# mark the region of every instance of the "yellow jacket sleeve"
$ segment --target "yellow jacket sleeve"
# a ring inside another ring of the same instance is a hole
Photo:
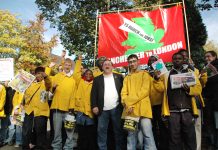
[[[208,78],[207,73],[203,73],[200,78],[200,82],[202,86],[203,89],[206,85],[207,81]]]
[[[202,87],[199,80],[197,76],[195,76],[196,81],[196,85],[190,87],[189,95],[192,96],[196,96],[200,95],[202,91]]]
[[[82,74],[81,70],[82,62],[81,60],[77,60],[75,66],[73,74],[73,76],[75,80],[77,85],[78,85],[81,79],[81,72]]]
[[[4,107],[6,100],[6,90],[4,86],[0,85],[0,111],[4,109]]]
[[[159,92],[161,93],[164,92],[165,88],[164,86],[164,82],[163,78],[158,79],[160,80],[153,80],[153,83],[152,83],[154,87],[154,89],[155,89]]]
[[[124,101],[125,103],[127,96],[128,98],[128,76],[124,78],[123,85],[121,93],[121,102],[124,106]]]
[[[50,77],[48,75],[44,80],[45,85],[46,89],[46,91],[50,91],[52,86],[52,81]]]
[[[148,74],[146,73],[148,72],[144,72],[143,75],[142,82],[143,82],[141,87],[140,90],[136,91],[135,90],[136,94],[134,95],[128,95],[125,101],[125,103],[127,106],[131,106],[137,103],[146,97],[148,97],[150,93],[150,78]]]
[[[69,109],[75,109],[75,101],[76,91],[76,87],[74,85],[74,89],[71,96],[73,98],[70,100],[70,104]]]
[[[45,67],[45,72],[49,77],[50,75],[52,70],[53,69],[49,67]]]

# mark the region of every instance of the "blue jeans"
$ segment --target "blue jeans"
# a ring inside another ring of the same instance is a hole
[[[142,133],[143,137],[143,144],[144,142],[143,146],[141,143],[140,148],[141,149],[143,149],[144,146],[144,150],[157,150],[154,139],[152,130],[152,126],[151,119],[145,118],[141,118],[139,122],[139,126],[140,130],[139,134]],[[138,131],[132,132],[133,131],[128,131],[127,142],[127,150],[136,150],[137,144]],[[141,139],[140,141],[142,141]]]
[[[64,121],[66,116],[69,113],[65,112],[59,111],[58,110],[54,110],[53,113],[53,117],[54,133],[54,138],[52,142],[52,144],[53,150],[61,150],[62,148],[62,125]],[[74,129],[70,130],[66,130],[67,138],[65,144],[63,148],[65,150],[73,150],[73,144],[74,146],[73,137]]]
[[[121,123],[121,118],[122,110],[119,106],[111,110],[103,111],[102,112],[100,116],[98,116],[98,126],[97,131],[98,135],[97,137],[99,150],[107,150],[107,133],[109,121],[110,119],[112,122],[113,130],[115,139],[116,149],[117,150],[121,150],[123,145],[122,146],[123,139]]]
[[[0,131],[0,143],[6,143],[8,131],[8,128],[10,124],[10,119],[9,115],[3,118],[0,118],[1,121],[0,122],[1,123],[0,128],[1,126]]]
[[[7,142],[8,143],[14,140],[15,139],[16,146],[17,145],[22,145],[22,127],[15,125],[11,124],[9,127],[8,137]]]

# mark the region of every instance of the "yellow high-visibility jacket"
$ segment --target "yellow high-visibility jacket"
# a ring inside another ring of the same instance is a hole
[[[162,106],[162,115],[165,116],[170,116],[169,106],[168,103],[167,92],[168,84],[169,72],[165,74],[164,75],[164,80],[162,81],[163,80],[158,81],[154,81],[154,85],[159,91],[163,91],[164,93],[163,101]],[[198,116],[198,112],[195,98],[194,96],[197,96],[201,94],[202,90],[202,88],[200,82],[198,78],[195,73],[196,83],[196,85],[190,87],[190,92],[188,93],[191,97],[192,95],[192,107],[193,115]]]
[[[24,94],[17,91],[16,91],[13,97],[12,104],[13,104],[13,108],[12,113],[14,111],[15,107],[20,105],[21,104],[23,100]]]
[[[75,98],[75,111],[79,111],[83,113],[91,118],[93,118],[93,116],[90,103],[90,98],[91,92],[93,81],[89,82],[86,81],[81,78],[81,69],[79,71],[79,68],[81,68],[81,64],[81,60],[77,60],[76,62],[74,76],[77,76],[76,80],[78,87],[76,91]],[[77,77],[80,76],[80,78]]]
[[[155,79],[154,78],[150,76],[151,84],[150,89],[151,87],[150,92],[150,96],[149,94],[151,103],[152,106],[158,105],[161,105],[163,100],[163,91],[159,91],[154,85]]]
[[[32,113],[33,111],[35,117],[40,116],[44,116],[48,117],[50,111],[49,106],[47,100],[46,102],[42,102],[40,97],[42,92],[47,90],[47,89],[51,87],[51,81],[50,77],[47,77],[47,78],[40,82],[33,82],[30,86],[25,92],[24,95],[25,102],[24,107],[25,111],[28,115]]]
[[[84,80],[82,78],[79,84],[78,88],[76,92],[75,99],[75,110],[78,111],[82,112],[83,113],[91,118],[93,118],[93,116],[90,103],[91,103],[90,100],[91,91],[93,82],[94,81],[88,82]]]
[[[0,84],[0,117],[5,117],[4,107],[6,100],[6,90],[4,86]]]
[[[200,78],[199,78],[202,88],[202,90],[205,86],[207,82],[207,73],[203,73],[205,74],[202,74]],[[205,104],[201,93],[200,95],[199,95],[202,106],[203,107],[205,107]],[[199,77],[200,74],[198,69],[196,67],[194,71],[196,76]]]
[[[57,86],[56,90],[55,90],[51,106],[51,109],[57,109],[63,111],[69,111],[69,109],[74,109],[75,105],[74,95],[76,90],[76,82],[72,74],[70,77],[66,76],[64,72],[62,72],[57,74],[53,77],[52,82],[53,86],[55,83]]]
[[[128,75],[124,78],[123,87],[121,93],[121,101],[124,107],[122,118],[123,117],[129,116],[134,117],[141,117],[152,118],[152,113],[151,104],[149,96],[150,92],[150,76],[147,72],[143,71],[138,71],[136,72]],[[127,115],[126,110],[131,107],[133,107],[133,113]]]

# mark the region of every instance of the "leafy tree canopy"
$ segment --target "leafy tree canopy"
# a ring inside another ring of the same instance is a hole
[[[0,57],[3,58],[14,57],[17,55],[17,51],[22,48],[25,44],[23,36],[24,30],[25,32],[25,27],[22,25],[20,20],[16,18],[16,15],[14,15],[7,11],[0,10]]]
[[[36,3],[41,11],[43,16],[52,23],[53,26],[58,28],[60,32],[60,38],[64,46],[71,54],[80,51],[87,54],[87,58],[91,60],[91,57],[93,61],[94,42],[95,32],[96,10],[102,11],[132,8],[148,6],[160,4],[170,3],[181,2],[181,0],[118,0],[104,0],[106,1],[98,0],[80,0],[76,1],[70,0],[36,0]],[[202,61],[198,55],[203,55],[204,51],[202,46],[205,44],[207,37],[207,33],[205,25],[203,24],[201,16],[195,0],[186,1],[187,12],[188,20],[188,24],[191,47],[193,58],[198,65],[197,62]],[[216,0],[213,2],[215,3],[218,1]],[[200,1],[203,2],[204,0]]]
[[[48,65],[47,64],[49,61],[50,56],[52,48],[56,46],[57,44],[57,37],[55,34],[49,41],[45,41],[44,36],[44,34],[46,31],[44,27],[45,21],[42,15],[37,15],[35,21],[29,21],[29,25],[27,26],[25,31],[23,35],[24,40],[25,44],[20,50],[18,60],[17,67],[20,68],[27,69],[25,68],[30,69],[33,67],[44,65]]]

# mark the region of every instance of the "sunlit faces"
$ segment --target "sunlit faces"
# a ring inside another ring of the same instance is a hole
[[[63,68],[61,64],[58,68],[58,72],[63,72]]]
[[[148,66],[152,66],[150,65],[157,61],[157,58],[153,56],[151,56],[150,58],[149,56],[148,65]]]
[[[103,70],[105,74],[109,74],[112,73],[113,67],[113,65],[111,61],[109,60],[107,60],[103,62],[102,67]]]
[[[208,53],[205,54],[205,60],[208,64],[209,63],[215,60],[216,58],[216,57],[212,55],[212,54],[208,52]]]
[[[92,79],[93,79],[93,74],[91,70],[87,70],[85,73],[85,77],[87,81],[88,79],[88,81]]]
[[[139,62],[137,58],[130,58],[128,61],[130,71],[131,70],[136,70],[138,67],[139,63],[137,62]]]
[[[172,59],[174,67],[177,68],[181,67],[183,65],[184,59],[182,55],[183,54],[175,54],[173,57],[173,61]]]
[[[45,78],[43,77],[42,72],[37,72],[35,75],[37,81],[40,82]]]
[[[64,69],[63,69],[65,73],[69,73],[71,71],[72,67],[72,62],[66,61],[64,64]]]
[[[181,54],[183,55],[184,61],[185,62],[187,63],[189,59],[189,56],[187,51],[182,51]]]

